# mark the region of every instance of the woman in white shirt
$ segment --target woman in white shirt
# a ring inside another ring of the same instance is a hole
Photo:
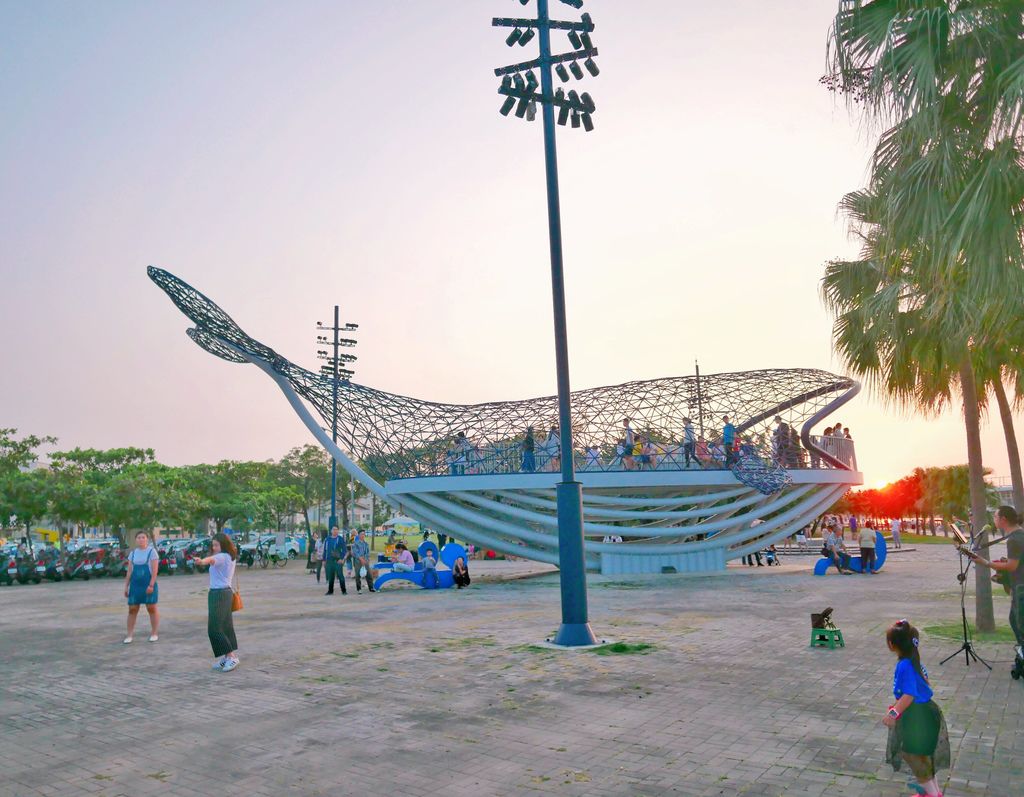
[[[209,566],[210,585],[208,595],[208,634],[214,655],[218,658],[212,669],[223,672],[229,672],[237,667],[239,663],[237,652],[238,646],[233,626],[232,612],[233,596],[232,584],[237,556],[237,549],[229,537],[221,531],[211,539],[212,555],[201,559],[199,564]]]
[[[154,547],[150,545],[149,535],[145,532],[139,532],[136,536],[136,547],[129,553],[124,592],[128,602],[127,636],[122,642],[129,645],[132,641],[140,605],[145,605],[149,614],[151,626],[150,642],[158,641],[159,616],[157,606],[158,599],[157,578],[159,563],[159,556]]]

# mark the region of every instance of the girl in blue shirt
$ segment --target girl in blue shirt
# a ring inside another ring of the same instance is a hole
[[[883,722],[889,729],[886,760],[899,772],[902,761],[906,762],[916,777],[918,783],[910,783],[915,793],[941,797],[935,774],[937,768],[948,768],[950,761],[949,741],[943,716],[937,704],[932,700],[933,692],[919,654],[919,631],[903,618],[888,629],[886,636],[888,646],[898,657],[893,684],[894,703],[883,717]]]

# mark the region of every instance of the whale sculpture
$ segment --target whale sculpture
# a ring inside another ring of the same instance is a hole
[[[860,392],[860,385],[851,379],[811,369],[774,369],[747,372],[639,381],[572,392],[572,413],[578,477],[583,486],[586,565],[605,574],[716,571],[736,559],[795,533],[828,508],[851,486],[862,483],[851,441],[813,436],[813,427]],[[432,402],[389,393],[344,380],[337,387],[339,446],[321,426],[332,422],[334,379],[301,368],[250,336],[208,297],[167,271],[150,266],[147,274],[194,324],[186,333],[201,348],[229,362],[255,364],[276,383],[312,435],[351,476],[373,493],[425,525],[480,546],[558,565],[558,545],[555,491],[560,451],[545,446],[544,432],[557,422],[557,397],[466,405]],[[729,414],[736,428],[737,443],[727,455],[721,443],[720,418]],[[635,436],[648,442],[633,455],[623,442],[626,417]],[[689,417],[700,439],[686,450],[682,418]],[[538,432],[533,458],[523,458],[526,429]]]

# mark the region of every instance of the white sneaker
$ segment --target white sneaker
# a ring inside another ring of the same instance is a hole
[[[212,670],[217,671],[221,670],[228,657],[224,656],[214,662],[212,666]]]
[[[236,668],[239,664],[239,660],[231,658],[227,658],[221,668],[222,672],[229,672]]]
[[[133,642],[133,637],[129,636],[123,640],[123,644],[129,644]]]
[[[159,638],[158,635],[154,634],[149,637],[148,641],[152,643],[157,642]]]

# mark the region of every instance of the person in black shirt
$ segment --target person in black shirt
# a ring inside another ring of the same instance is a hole
[[[343,564],[348,555],[346,542],[344,537],[340,536],[338,526],[331,529],[331,536],[325,541],[323,549],[323,556],[326,569],[326,578],[328,582],[328,591],[324,594],[329,595],[334,594],[334,581],[337,576],[343,596],[347,591]]]
[[[999,574],[1006,574],[1011,600],[1011,607],[1009,621],[1016,638],[1018,659],[1024,659],[1024,584],[1024,566],[1020,563],[1024,557],[1024,530],[1021,526],[1021,518],[1013,507],[1005,505],[997,509],[994,517],[996,527],[1006,536],[1007,556],[1005,560],[999,561],[986,560],[976,553],[970,555],[977,565],[989,568]]]

